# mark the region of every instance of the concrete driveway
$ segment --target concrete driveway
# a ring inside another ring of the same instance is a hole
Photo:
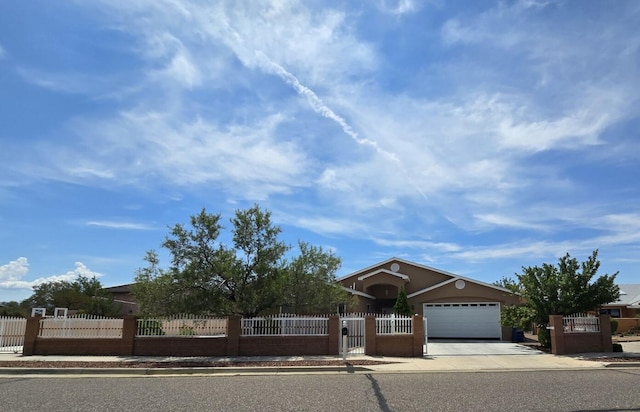
[[[426,356],[454,356],[493,355],[538,355],[543,354],[543,352],[524,345],[508,342],[486,341],[452,340],[434,340],[428,342]]]

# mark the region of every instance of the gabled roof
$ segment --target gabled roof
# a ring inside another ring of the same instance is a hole
[[[340,286],[343,287],[341,288],[352,294],[365,297],[370,299],[374,300],[377,299],[373,296],[363,292],[355,290],[355,289],[348,288],[344,286]]]
[[[391,258],[355,272],[338,279],[340,281],[365,273],[379,266],[385,265],[390,263],[397,262],[409,265],[451,277],[450,279],[425,289],[415,292],[407,297],[417,296],[418,295],[440,287],[453,282],[457,280],[461,280],[494,289],[511,294],[517,294],[508,289],[469,278],[458,275],[442,270],[395,257]]]
[[[398,277],[408,282],[410,280],[409,276],[391,271],[386,269],[381,269],[374,272],[369,273],[358,277],[358,280],[362,281],[363,280],[369,277],[371,277],[380,274],[387,274],[393,276]]]
[[[108,292],[115,293],[130,293],[131,291],[131,287],[134,283],[131,283],[127,284],[119,285],[108,287],[103,288],[103,290]]]
[[[606,305],[627,306],[640,307],[640,284],[619,284],[620,292],[620,296],[618,300]]]

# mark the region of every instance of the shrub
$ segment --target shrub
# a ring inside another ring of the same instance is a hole
[[[619,343],[613,343],[612,345],[613,349],[613,353],[614,352],[622,353],[623,351],[622,345]]]
[[[139,328],[139,333],[144,336],[161,336],[166,334],[162,328],[162,323],[157,320],[144,320],[143,324],[141,328]]]
[[[616,333],[618,326],[618,321],[614,319],[612,319],[610,320],[611,326],[611,333],[614,334]]]

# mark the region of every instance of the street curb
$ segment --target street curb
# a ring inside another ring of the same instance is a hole
[[[350,373],[359,372],[373,372],[373,370],[365,367],[356,367],[350,366],[348,367],[232,367],[219,367],[169,368],[0,368],[0,376],[5,375],[137,375],[141,376],[174,375],[248,374],[266,373],[271,374],[285,373],[338,372]]]
[[[608,363],[604,363],[604,367],[607,368],[631,367],[640,367],[640,362],[610,362]]]

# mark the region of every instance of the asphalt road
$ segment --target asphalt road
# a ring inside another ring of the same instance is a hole
[[[297,375],[184,377],[35,378],[15,377],[0,379],[0,411],[38,411],[271,411],[495,411],[640,411],[640,368],[615,369],[579,371],[496,372],[386,374],[319,374]]]

